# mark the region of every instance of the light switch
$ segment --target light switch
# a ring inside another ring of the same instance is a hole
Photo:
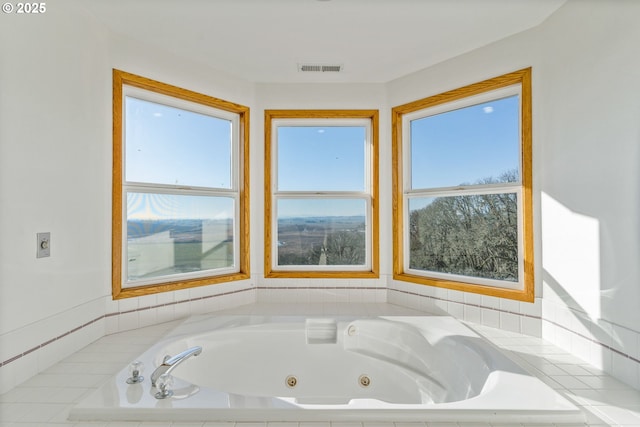
[[[51,244],[50,239],[50,232],[44,232],[42,233],[37,233],[37,258],[50,257],[50,248]]]

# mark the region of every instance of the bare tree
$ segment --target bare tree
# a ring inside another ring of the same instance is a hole
[[[517,199],[514,193],[438,197],[425,207],[411,212],[409,228],[410,248],[410,267],[415,269],[465,275],[477,277],[516,281],[518,277],[518,250]],[[478,184],[488,184],[496,182],[511,182],[517,180],[517,171],[510,171],[496,179],[489,178],[481,180]]]

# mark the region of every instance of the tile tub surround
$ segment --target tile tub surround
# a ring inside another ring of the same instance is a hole
[[[269,303],[284,302],[283,309],[292,310],[286,307],[303,307],[310,302],[321,302],[327,306],[332,304],[389,303],[421,311],[447,313],[462,320],[536,337],[541,337],[640,391],[640,333],[604,322],[597,324],[585,318],[585,315],[541,298],[531,304],[424,286],[414,286],[394,281],[387,287],[383,278],[379,281],[352,280],[346,285],[342,282],[336,281],[324,286],[315,285],[312,281],[258,281],[258,286],[247,283],[216,285],[214,295],[211,290],[198,288],[125,300],[113,301],[109,298],[95,300],[57,316],[0,336],[0,393],[9,390],[72,353],[105,335],[178,319],[189,315],[221,310],[254,303]],[[107,313],[96,317],[99,312]]]
[[[7,391],[70,354],[105,335],[129,330],[183,318],[193,314],[199,314],[232,308],[261,301],[272,302],[307,303],[311,301],[327,303],[386,303],[386,286],[377,282],[373,286],[370,281],[350,281],[346,287],[344,281],[334,280],[329,285],[317,286],[297,280],[294,287],[290,281],[275,281],[268,285],[256,286],[249,283],[236,283],[220,284],[213,287],[197,288],[114,301],[109,297],[97,299],[59,314],[0,336],[0,393]]]
[[[640,333],[612,325],[593,325],[593,330],[585,329],[584,315],[539,298],[531,304],[435,288],[392,282],[392,288],[368,281],[350,281],[346,287],[338,281],[329,286],[313,286],[312,282],[296,281],[295,286],[289,281],[271,281],[268,285],[226,284],[215,287],[217,294],[209,294],[199,288],[171,293],[117,301],[96,300],[61,315],[0,336],[0,393],[7,391],[47,368],[70,354],[105,335],[178,319],[189,315],[221,310],[258,302],[263,303],[284,302],[280,306],[284,311],[299,315],[309,301],[322,302],[324,307],[348,307],[352,304],[387,302],[419,311],[447,313],[462,320],[545,339],[636,389],[640,389]],[[96,317],[94,313],[103,311],[105,306],[107,314]]]
[[[203,289],[197,288],[168,293],[115,301],[108,297],[97,299],[76,307],[65,312],[28,325],[19,329],[0,335],[0,393],[6,392],[105,335],[139,328],[183,318],[193,314],[206,313],[253,303],[256,296],[254,287],[246,284],[223,284],[211,289]]]
[[[388,302],[424,311],[440,310],[461,320],[536,337],[541,337],[565,350],[569,353],[640,391],[640,332],[602,320],[591,319],[586,313],[572,309],[563,304],[538,297],[533,304],[502,299],[425,286],[412,286],[395,281],[388,291]]]
[[[67,421],[67,415],[71,407],[121,368],[133,360],[149,346],[179,322],[174,321],[105,336],[0,396],[0,427],[57,426],[160,427],[198,426],[207,427],[234,427],[234,423],[189,423],[127,422],[75,423]],[[585,413],[586,421],[577,425],[590,426],[640,426],[640,392],[628,386],[542,339],[473,323],[466,323],[472,328],[502,349],[528,371],[537,376],[581,407]],[[290,305],[292,304],[251,304],[220,312],[227,314],[282,314],[335,315],[347,313],[357,315],[417,315],[419,311],[390,304],[347,304],[335,303]],[[406,426],[402,423],[312,423],[237,423],[237,427],[348,427],[392,427],[443,427],[441,423],[426,422]],[[487,423],[460,423],[446,423],[446,427],[469,427],[473,426],[492,427]]]

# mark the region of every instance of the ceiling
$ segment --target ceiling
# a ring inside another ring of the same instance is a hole
[[[179,56],[202,63],[214,69],[251,82],[333,82],[384,83],[427,67],[538,25],[562,5],[566,0],[82,0],[77,3],[85,8],[112,31],[158,47]],[[298,65],[303,63],[341,65],[341,72],[299,72]]]

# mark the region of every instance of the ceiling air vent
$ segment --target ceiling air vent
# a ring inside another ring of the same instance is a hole
[[[303,72],[338,72],[342,71],[342,65],[338,64],[298,64],[298,71]]]

